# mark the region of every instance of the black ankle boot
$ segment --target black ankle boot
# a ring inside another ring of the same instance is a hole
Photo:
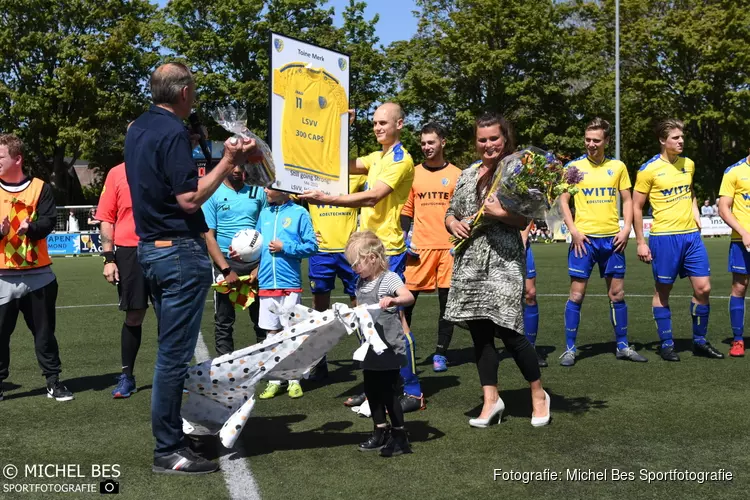
[[[378,427],[376,426],[371,436],[366,441],[359,444],[359,451],[376,451],[381,449],[387,442],[390,436],[389,427]]]
[[[406,431],[403,429],[392,429],[390,433],[390,438],[380,451],[380,455],[384,457],[389,457],[404,454],[413,453],[409,443]]]

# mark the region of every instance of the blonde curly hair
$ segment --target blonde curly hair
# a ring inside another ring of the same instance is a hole
[[[386,271],[388,268],[388,260],[385,254],[385,248],[383,244],[372,231],[363,231],[353,233],[347,243],[345,250],[345,255],[351,266],[354,266],[363,259],[370,255],[375,255],[377,264],[381,271]]]

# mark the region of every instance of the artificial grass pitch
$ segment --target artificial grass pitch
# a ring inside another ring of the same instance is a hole
[[[676,344],[683,361],[667,364],[656,355],[658,343],[650,305],[652,282],[650,267],[637,261],[634,240],[629,243],[625,290],[629,311],[629,339],[650,362],[643,364],[615,360],[615,347],[603,279],[592,278],[582,310],[578,363],[570,369],[559,366],[558,357],[564,350],[563,312],[568,290],[566,244],[535,244],[540,325],[538,345],[548,356],[550,367],[542,370],[543,384],[552,397],[552,425],[542,428],[531,428],[529,389],[509,355],[503,355],[500,367],[500,393],[506,404],[502,424],[485,429],[469,428],[468,419],[479,414],[482,401],[469,333],[457,328],[448,355],[449,371],[433,374],[431,360],[436,339],[437,297],[421,294],[413,318],[419,369],[428,410],[405,415],[415,454],[389,459],[357,451],[357,444],[366,438],[373,425],[341,404],[346,397],[362,391],[362,373],[350,357],[357,344],[353,337],[343,340],[329,356],[331,376],[325,385],[303,381],[304,397],[294,401],[284,393],[269,401],[259,401],[241,438],[243,454],[207,445],[208,455],[226,454],[231,460],[246,460],[264,499],[310,498],[472,498],[508,496],[512,498],[654,498],[668,495],[680,498],[749,498],[750,439],[743,430],[750,410],[746,389],[749,358],[708,360],[691,356],[690,284],[684,279],[675,284],[671,306]],[[23,494],[9,490],[11,484],[95,484],[98,496],[97,466],[118,465],[120,493],[124,498],[230,498],[223,473],[187,478],[151,474],[150,388],[156,349],[156,324],[149,310],[135,372],[139,391],[126,401],[110,397],[120,365],[120,331],[123,315],[116,306],[116,290],[103,280],[99,258],[55,258],[53,267],[59,280],[57,331],[63,366],[62,379],[77,396],[73,402],[61,403],[46,398],[29,330],[20,320],[11,342],[11,376],[5,383],[5,400],[0,402],[3,436],[0,442],[0,466],[17,465],[20,475],[12,481],[0,476],[0,498],[79,498],[92,495],[37,491]],[[732,276],[726,272],[727,239],[705,239],[714,274],[708,339],[726,355],[731,337],[727,306]],[[255,342],[248,317],[240,313],[235,326],[235,344],[238,348]],[[213,309],[210,301],[204,310],[203,337],[213,355]],[[26,465],[57,465],[46,469],[53,477],[25,477]],[[722,474],[720,481],[696,474],[707,471]],[[694,473],[685,480],[671,470]],[[66,470],[67,479],[60,472],[67,463],[78,466]]]

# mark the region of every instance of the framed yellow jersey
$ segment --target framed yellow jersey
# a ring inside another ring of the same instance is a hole
[[[319,190],[336,195],[348,193],[348,135],[349,59],[347,55],[276,33],[271,33],[269,100],[271,104],[269,131],[271,149],[276,169],[276,181],[272,188],[293,193],[301,193],[307,190]]]
[[[341,119],[348,109],[348,102],[344,89],[336,78],[321,68],[314,68],[299,62],[294,62],[275,70],[273,85],[274,93],[283,97],[285,101],[282,122],[282,151],[285,167],[331,179],[338,179],[340,175],[340,135]]]

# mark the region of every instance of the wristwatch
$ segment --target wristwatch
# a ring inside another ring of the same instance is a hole
[[[227,277],[232,271],[231,267],[227,267],[222,269],[221,268],[221,272],[224,277]]]
[[[105,265],[111,263],[116,263],[115,256],[114,252],[110,251],[106,251],[108,252],[102,252],[101,255],[103,257],[103,261]]]

